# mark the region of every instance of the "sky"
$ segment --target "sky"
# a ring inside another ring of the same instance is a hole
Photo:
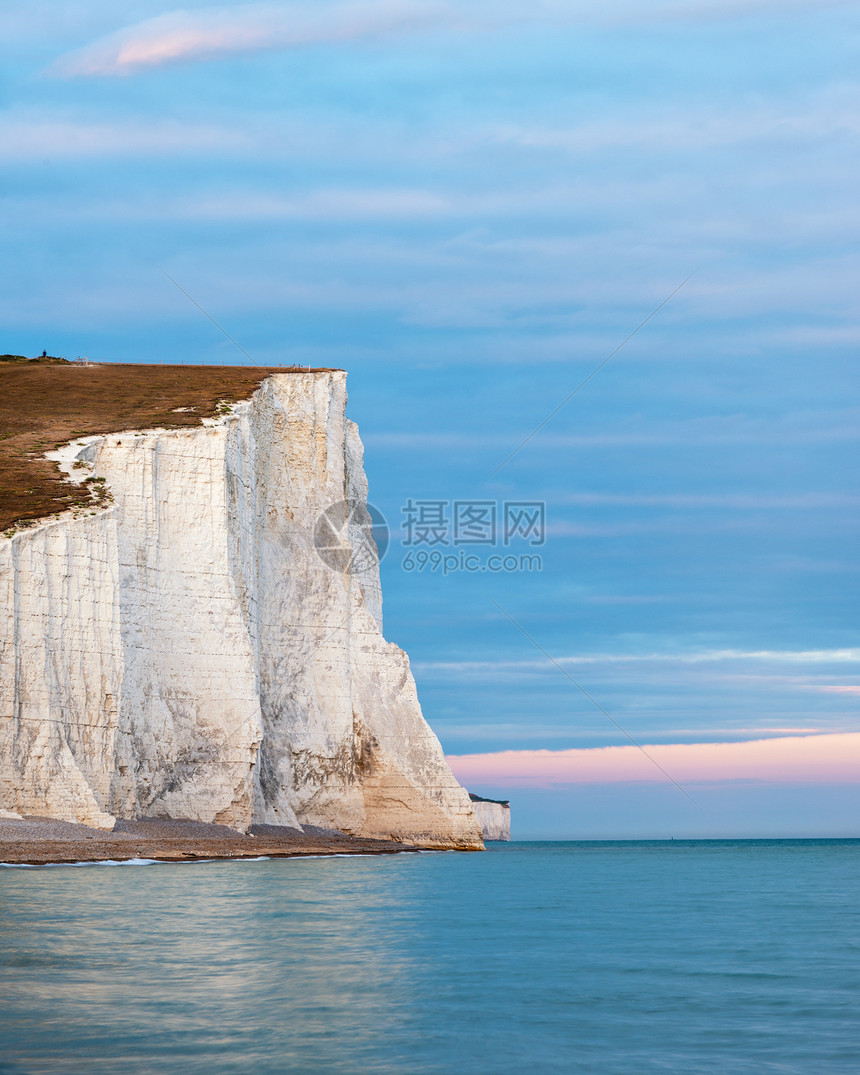
[[[459,775],[474,792],[512,800],[513,837],[523,839],[860,835],[860,633],[857,616],[860,238],[860,4],[819,0],[500,1],[228,4],[36,0],[0,6],[1,351],[134,362],[297,363],[348,369],[351,416],[361,427],[372,500],[392,529],[382,566],[386,636],[409,652],[425,714]],[[503,524],[538,510],[532,532]]]

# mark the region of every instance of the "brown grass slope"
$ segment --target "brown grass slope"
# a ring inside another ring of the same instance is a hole
[[[7,358],[0,362],[0,534],[9,529],[79,505],[93,505],[88,486],[66,483],[54,462],[45,459],[43,454],[81,435],[120,432],[127,429],[176,428],[199,425],[202,418],[216,416],[221,401],[234,402],[250,397],[265,377],[273,373],[307,372],[306,367],[239,367],[111,364],[82,365],[58,360],[28,361]]]

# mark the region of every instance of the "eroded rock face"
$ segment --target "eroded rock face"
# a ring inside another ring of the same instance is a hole
[[[363,836],[389,837],[436,846],[480,847],[480,831],[468,798],[447,767],[438,740],[423,720],[406,654],[383,639],[378,563],[361,540],[359,512],[350,525],[350,548],[365,555],[357,571],[337,571],[322,562],[312,542],[319,514],[338,501],[366,502],[367,489],[357,428],[345,418],[345,373],[275,374],[231,414],[203,428],[116,434],[87,440],[76,454],[91,476],[105,478],[114,502],[89,516],[60,518],[0,541],[0,808],[106,826],[118,817],[180,817],[247,828],[252,822],[317,825]]]
[[[506,801],[487,800],[475,795],[471,795],[472,805],[481,830],[483,839],[489,841],[510,841],[510,804]]]

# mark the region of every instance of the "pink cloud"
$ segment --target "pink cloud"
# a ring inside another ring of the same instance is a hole
[[[860,732],[752,740],[744,742],[648,745],[644,747],[652,761],[633,745],[591,749],[505,751],[494,753],[448,756],[448,761],[456,777],[467,786],[482,784],[502,785],[506,788],[539,787],[566,784],[662,782],[667,779],[654,762],[681,785],[707,782],[750,781],[769,783],[853,783],[860,780]]]
[[[377,0],[369,3],[350,3],[328,8],[320,8],[309,5],[250,5],[239,9],[211,8],[194,11],[175,11],[139,23],[99,39],[80,49],[60,57],[49,72],[60,77],[125,75],[181,62],[203,61],[227,55],[270,49],[290,49],[320,43],[341,41],[397,32],[413,31],[429,24],[451,22],[453,17],[446,9],[422,0]]]

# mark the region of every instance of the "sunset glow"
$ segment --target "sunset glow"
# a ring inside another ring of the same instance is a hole
[[[500,784],[505,787],[544,787],[565,784],[667,782],[666,772],[679,784],[730,781],[815,784],[856,782],[860,777],[860,733],[784,737],[741,742],[647,745],[640,749],[632,745],[589,749],[508,751],[447,757],[457,778],[466,785]]]

